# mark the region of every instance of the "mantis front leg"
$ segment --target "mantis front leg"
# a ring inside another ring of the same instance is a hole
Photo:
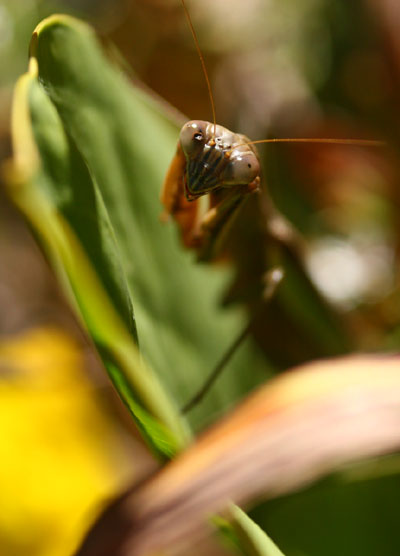
[[[199,260],[208,260],[212,259],[220,253],[227,234],[238,211],[248,197],[248,194],[257,191],[260,179],[258,178],[248,185],[239,186],[228,190],[222,189],[209,195],[210,202],[208,211],[202,217],[199,223],[195,236],[198,242],[198,252]]]

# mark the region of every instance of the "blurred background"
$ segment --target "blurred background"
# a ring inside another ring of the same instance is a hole
[[[317,357],[352,351],[397,351],[400,342],[399,265],[399,157],[400,9],[394,1],[382,0],[187,0],[210,76],[219,123],[255,139],[271,137],[324,137],[380,139],[388,145],[382,149],[310,144],[306,146],[267,145],[262,150],[265,192],[305,240],[298,266],[322,300],[340,332],[340,340],[327,339],[324,345],[309,331],[322,326],[310,316],[305,328],[294,307],[303,294],[291,289],[290,305],[275,304],[255,329],[255,337],[280,369]],[[155,468],[108,383],[90,345],[64,301],[43,258],[24,222],[0,191],[0,432],[2,440],[0,476],[0,553],[6,555],[68,555],[82,533],[98,500],[111,495]],[[113,43],[121,53],[132,80],[139,81],[165,101],[167,109],[194,119],[212,119],[205,82],[193,41],[179,0],[93,0],[83,1],[12,0],[0,2],[0,159],[7,160],[11,151],[9,130],[12,90],[17,77],[26,70],[28,46],[33,29],[42,18],[56,12],[71,13],[92,23],[106,44]],[[275,244],[270,250],[257,201],[251,199],[233,233],[232,248],[238,277],[226,299],[246,302],[254,309],[260,277],[275,256]],[[289,554],[317,554],[318,546],[310,543],[306,550],[297,529],[294,534],[298,548]],[[325,494],[310,495],[309,511],[315,513]],[[398,554],[399,547],[389,542],[378,554]],[[257,515],[260,522],[275,511],[272,504]],[[389,515],[391,510],[381,488],[374,487]],[[347,504],[354,492],[337,501],[337,508]],[[360,494],[373,505],[373,492]]]

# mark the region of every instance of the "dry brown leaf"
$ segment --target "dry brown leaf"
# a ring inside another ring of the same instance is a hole
[[[282,375],[257,391],[227,418],[201,437],[189,450],[140,487],[129,493],[110,508],[93,530],[80,554],[86,556],[108,554],[138,556],[153,554],[162,549],[184,547],[192,544],[197,535],[205,532],[206,517],[213,513],[223,511],[231,501],[242,504],[261,497],[270,498],[298,489],[326,474],[337,470],[346,463],[394,451],[400,447],[400,356],[355,356],[309,364]]]

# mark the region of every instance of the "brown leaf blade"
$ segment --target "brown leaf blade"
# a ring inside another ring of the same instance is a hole
[[[245,504],[256,498],[272,498],[300,488],[348,463],[370,457],[395,451],[400,447],[400,356],[354,356],[309,364],[282,375],[260,389],[226,419],[208,432],[191,448],[145,484],[115,503],[106,513],[92,532],[79,555],[83,556],[107,554],[112,550],[114,555],[142,556],[163,549],[190,546],[198,534],[205,533],[208,515],[225,510],[230,502]],[[102,532],[101,551],[96,540],[97,530]],[[119,536],[114,528],[116,523],[125,525]]]

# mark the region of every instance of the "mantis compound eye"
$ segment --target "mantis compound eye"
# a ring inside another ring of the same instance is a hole
[[[190,121],[183,126],[180,133],[180,142],[183,150],[186,155],[190,155],[203,146],[205,142],[206,128],[207,123],[199,120],[193,120],[195,121]]]
[[[225,185],[233,185],[250,184],[260,173],[260,164],[256,155],[251,151],[244,152],[238,151],[233,151],[230,160],[221,177]]]

